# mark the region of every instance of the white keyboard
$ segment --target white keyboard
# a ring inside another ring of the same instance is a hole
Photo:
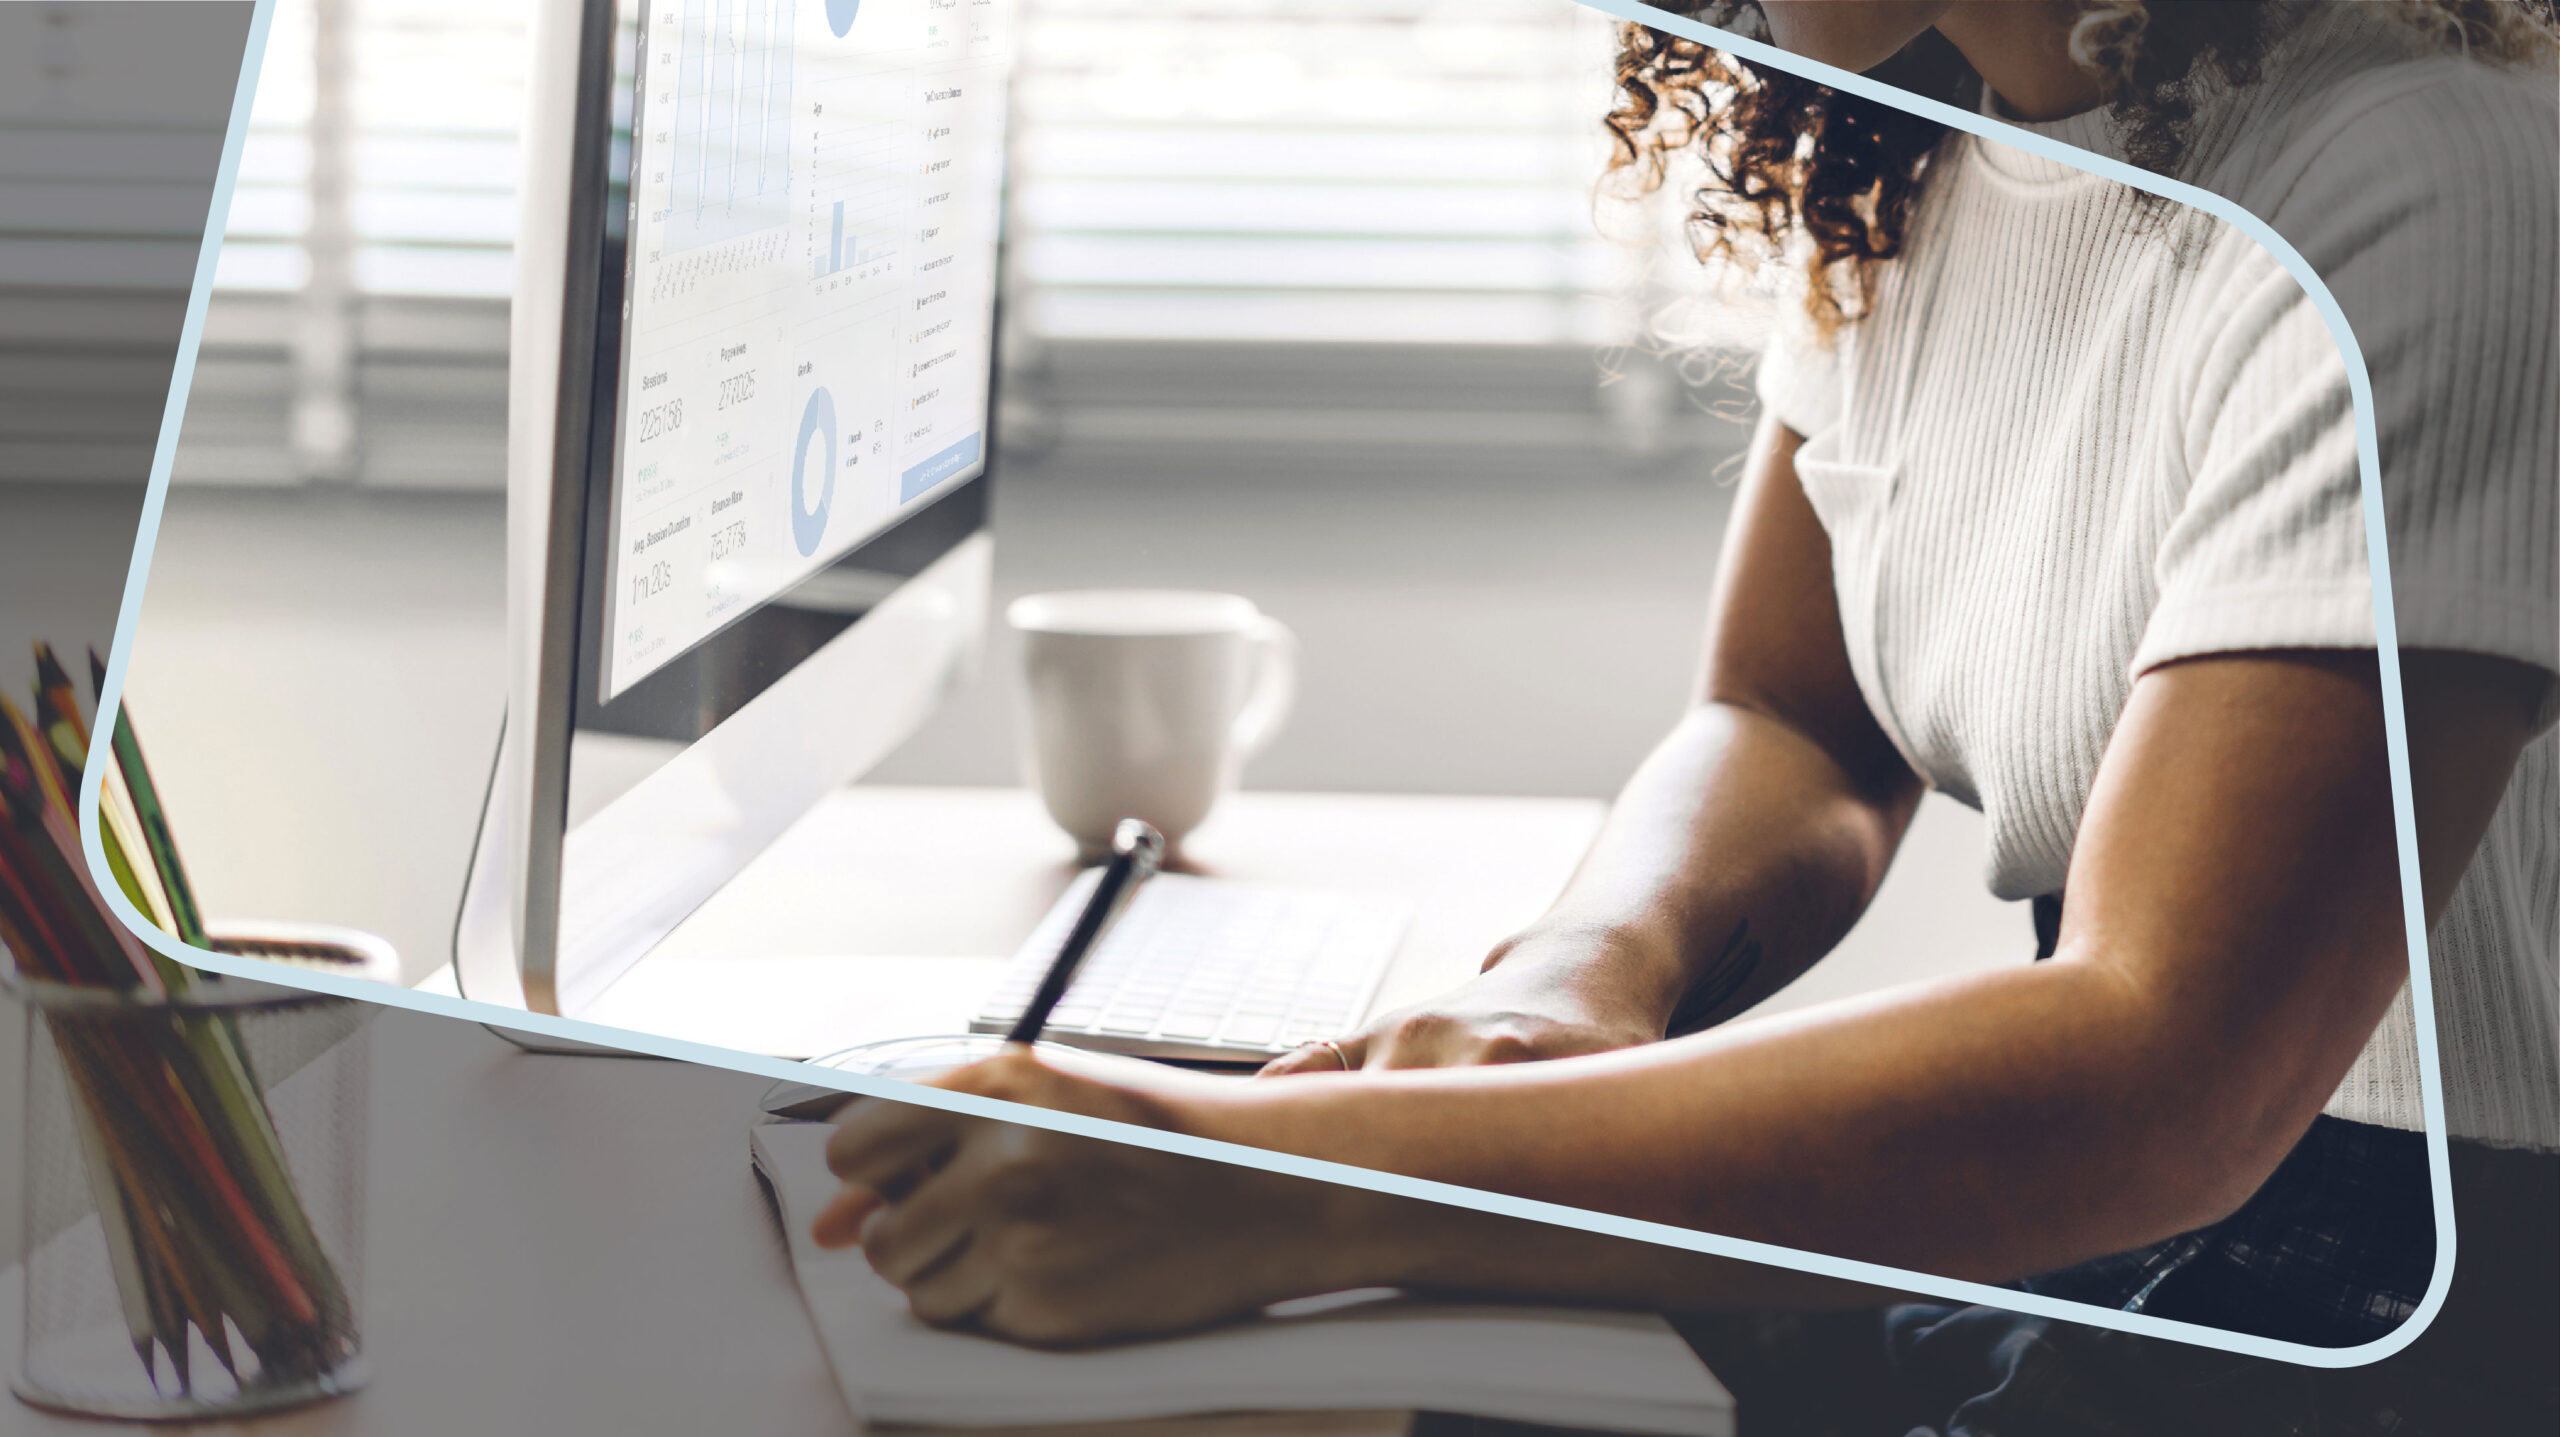
[[[1387,897],[1167,874],[1147,881],[1097,948],[1086,957],[1043,1036],[1048,1040],[1147,1057],[1236,1062],[1260,1061],[1315,1039],[1341,1036],[1361,1020],[1401,940],[1410,905]],[[969,1026],[974,1033],[1005,1033],[1030,999],[1100,876],[1098,867],[1079,876],[1021,947]]]

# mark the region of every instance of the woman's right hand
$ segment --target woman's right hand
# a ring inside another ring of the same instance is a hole
[[[1606,931],[1574,929],[1550,932],[1534,930],[1498,946],[1477,978],[1425,1002],[1385,1015],[1352,1036],[1295,1049],[1264,1066],[1264,1076],[1365,1068],[1447,1067],[1522,1062],[1620,1049],[1663,1039],[1672,1008],[1659,979],[1628,940]]]

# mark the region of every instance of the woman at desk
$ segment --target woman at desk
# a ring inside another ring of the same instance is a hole
[[[1763,420],[1732,512],[1695,705],[1632,778],[1567,892],[1466,987],[1242,1082],[1106,1076],[1011,1056],[949,1078],[968,1091],[2313,1344],[2356,1346],[2394,1331],[2427,1292],[2435,1261],[2403,908],[2349,378],[2321,314],[2279,263],[2221,220],[1660,34],[1630,28],[1619,64],[1618,170],[1651,187],[1684,150],[1709,157],[1695,225],[1703,251],[1805,257],[1806,316],[1762,364]],[[1802,3],[1702,6],[1704,16],[1788,47],[2207,185],[2257,210],[2323,271],[2357,330],[2377,405],[2418,854],[2452,1138],[2560,1149],[2553,1006],[2560,634],[2555,618],[2552,108],[2548,6]],[[1218,1318],[1312,1289],[1415,1282],[1680,1308],[1774,1300],[1790,1275],[1743,1265],[1595,1259],[1569,1238],[1490,1245],[1474,1219],[1222,1167],[875,1103],[856,1105],[831,1150],[847,1188],[821,1234],[862,1247],[926,1317],[1065,1341]],[[1994,891],[2033,900],[2043,961],[1732,1023],[1828,952],[1867,905],[1925,788],[1984,810]]]

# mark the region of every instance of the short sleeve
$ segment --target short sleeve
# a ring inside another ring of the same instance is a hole
[[[2185,442],[2191,480],[2154,561],[2159,594],[2133,662],[2136,672],[2184,657],[2252,649],[2373,647],[2375,633],[2353,409],[2344,364],[2319,315],[2290,275],[2238,233],[2223,237],[2196,310],[2216,327],[2196,366]]]
[[[2560,224],[2560,108],[2515,77],[2450,59],[2395,76],[2305,131],[2293,163],[2274,167],[2282,189],[2250,198],[2320,275],[2347,321],[2371,380],[2395,624],[2400,646],[2495,654],[2560,675]],[[2279,264],[2235,262],[2190,417],[2191,490],[2159,559],[2160,598],[2136,668],[2189,654],[2248,647],[2372,644],[2354,415],[2343,363],[2320,312]],[[2560,720],[2560,677],[2553,680],[2539,721]],[[2363,590],[2361,633],[2347,611],[2349,581]]]

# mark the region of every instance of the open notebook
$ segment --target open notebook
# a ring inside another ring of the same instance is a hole
[[[927,1327],[909,1315],[902,1294],[873,1274],[859,1251],[826,1252],[811,1243],[806,1225],[836,1188],[824,1164],[825,1124],[773,1124],[752,1130],[752,1158],[775,1196],[802,1294],[846,1400],[865,1423],[974,1427],[1111,1421],[1205,1412],[1401,1410],[1439,1411],[1632,1433],[1729,1435],[1734,1429],[1732,1399],[1659,1317],[1562,1309],[1382,1303],[1235,1325],[1186,1336],[1079,1352],[1045,1352]]]

